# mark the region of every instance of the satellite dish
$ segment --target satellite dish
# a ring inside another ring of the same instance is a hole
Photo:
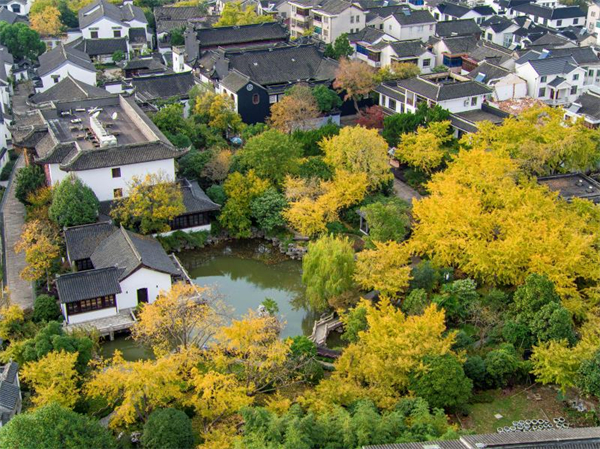
[[[118,116],[118,113],[117,112],[113,112],[111,115],[112,120],[116,120]]]

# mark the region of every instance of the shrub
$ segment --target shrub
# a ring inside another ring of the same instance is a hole
[[[275,229],[285,227],[286,223],[282,215],[283,210],[286,208],[288,203],[283,195],[273,188],[268,188],[263,194],[253,200],[250,206],[253,219],[257,222],[259,228],[267,233],[272,233]]]
[[[34,305],[33,317],[34,321],[40,322],[41,321],[53,321],[57,320],[61,317],[61,313],[60,308],[55,297],[48,295],[43,294],[36,297]]]
[[[45,185],[46,179],[43,171],[38,165],[32,165],[21,168],[16,174],[15,181],[15,197],[24,205],[30,204],[27,200],[28,195],[34,192]]]
[[[425,309],[430,302],[428,298],[427,291],[421,288],[416,289],[412,290],[402,303],[401,306],[402,311],[409,315],[418,315],[422,314]]]
[[[61,227],[67,227],[81,225],[95,222],[98,215],[99,201],[92,189],[86,185],[77,177],[73,175],[69,175],[58,184],[54,189],[53,194],[52,203],[49,209],[49,217]]]
[[[157,410],[151,413],[148,420],[144,426],[143,433],[141,439],[142,444],[145,449],[190,449],[194,447],[194,437],[190,418],[182,411],[170,408]]]
[[[577,385],[583,393],[600,399],[600,351],[598,351],[592,359],[582,362],[578,372],[578,376]]]
[[[223,186],[215,184],[209,187],[206,191],[207,196],[214,202],[222,206],[224,205],[227,199]]]
[[[415,395],[428,401],[432,408],[439,408],[456,409],[465,405],[468,401],[470,397],[473,384],[471,380],[465,376],[462,364],[453,356],[449,354],[428,356],[423,359],[424,369],[413,372],[410,377],[409,390],[415,393]]]
[[[496,386],[500,387],[504,387],[516,379],[520,371],[520,360],[514,348],[511,344],[503,344],[500,348],[488,353],[485,359],[486,371]]]
[[[178,230],[167,236],[158,236],[157,239],[161,244],[167,253],[180,251],[180,250],[185,248],[190,249],[200,248],[204,246],[209,234],[207,231],[199,231],[186,233]]]
[[[0,181],[7,181],[9,178],[14,166],[16,162],[16,160],[9,159],[9,160],[3,168],[1,172],[0,173]]]
[[[475,356],[468,357],[464,364],[464,371],[467,377],[468,377],[472,380],[473,384],[476,389],[483,389],[487,387],[487,371],[485,362],[483,358],[479,356],[475,355]]]

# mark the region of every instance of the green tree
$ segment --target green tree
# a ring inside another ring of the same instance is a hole
[[[272,17],[268,15],[257,15],[255,8],[251,5],[244,7],[241,1],[226,3],[219,20],[214,25],[214,27],[219,27],[236,26],[270,22],[274,21]]]
[[[144,426],[141,441],[144,449],[192,449],[194,446],[194,436],[190,419],[183,411],[170,408],[165,409],[159,409],[152,412]]]
[[[339,134],[341,129],[337,124],[329,122],[329,123],[317,129],[305,131],[301,130],[297,130],[292,133],[292,137],[299,143],[301,144],[304,156],[319,156],[323,154],[323,152],[319,144],[325,137],[331,137]]]
[[[445,309],[447,319],[457,322],[466,318],[469,309],[479,298],[477,291],[477,285],[475,281],[471,279],[461,279],[445,285],[442,288],[440,294],[433,296],[432,301]]]
[[[235,238],[250,237],[252,224],[251,217],[252,213],[251,208],[252,201],[263,194],[269,186],[269,182],[258,177],[254,170],[250,170],[245,175],[238,172],[232,173],[226,180],[223,186],[226,195],[228,199],[219,216],[219,221]]]
[[[432,408],[444,408],[454,410],[463,406],[467,403],[470,397],[473,385],[472,381],[466,376],[462,364],[458,361],[456,357],[450,354],[426,356],[423,360],[423,368],[413,372],[410,377],[409,388],[415,395],[428,401]]]
[[[181,46],[185,44],[184,33],[185,29],[183,28],[175,28],[169,32],[171,46]]]
[[[366,330],[368,325],[367,320],[367,309],[363,307],[358,306],[353,308],[341,315],[341,319],[344,324],[344,332],[341,337],[342,339],[351,343],[356,343],[359,339],[359,333]]]
[[[223,186],[219,185],[211,185],[206,191],[206,193],[211,200],[216,203],[223,207],[227,199]]]
[[[178,104],[171,104],[167,105],[151,116],[152,120],[157,127],[168,137],[180,134],[185,134],[189,131],[189,127],[183,115],[183,105],[176,103]]]
[[[332,58],[338,60],[341,58],[346,58],[350,56],[354,53],[354,50],[350,44],[347,33],[343,33],[331,44],[327,44],[324,54],[327,57]]]
[[[54,403],[30,412],[17,415],[6,425],[0,429],[0,447],[6,448],[33,449],[43,448],[48,449],[79,449],[96,448],[109,449],[117,447],[116,443],[109,431],[92,418],[79,414]]]
[[[282,183],[286,175],[297,171],[302,150],[300,146],[291,136],[275,130],[270,130],[249,139],[245,146],[239,151],[237,155],[240,165],[246,169],[253,169],[259,177],[269,180],[278,185]]]
[[[55,188],[53,192],[52,204],[49,209],[49,217],[60,226],[65,227],[74,226],[96,222],[98,214],[99,202],[93,190],[85,184],[75,175],[71,174],[62,180]]]
[[[45,175],[42,169],[36,165],[29,165],[18,170],[15,177],[15,196],[22,204],[27,205],[29,204],[27,198],[29,194],[34,192],[45,185],[46,181]]]
[[[411,291],[404,300],[401,305],[402,310],[408,315],[419,315],[423,313],[423,312],[430,303],[427,291],[421,288],[416,288]]]
[[[600,351],[598,351],[592,359],[583,361],[579,369],[576,383],[578,387],[584,394],[598,398],[600,398]]]
[[[2,22],[0,25],[0,43],[8,48],[8,50],[16,60],[27,58],[33,60],[37,60],[38,56],[45,52],[47,46],[41,41],[39,33],[31,29],[27,24],[23,23],[8,24],[8,22]]]
[[[60,308],[55,297],[48,295],[43,294],[36,297],[34,305],[33,319],[38,322],[45,321],[49,322],[50,321],[58,320],[61,316]]]
[[[354,287],[353,278],[355,264],[354,257],[354,252],[351,244],[347,238],[336,237],[332,235],[326,235],[309,244],[307,253],[303,259],[303,273],[302,277],[303,283],[307,286],[306,295],[313,309],[324,312],[328,307],[328,301],[347,292]]]
[[[317,103],[319,110],[323,113],[327,113],[334,109],[338,108],[343,104],[342,100],[338,94],[334,91],[324,85],[320,84],[312,89],[312,93]]]
[[[256,198],[252,201],[250,206],[253,218],[255,219],[260,229],[268,233],[270,233],[276,229],[285,227],[286,223],[282,215],[283,210],[287,207],[287,202],[284,195],[280,193],[275,189],[271,187],[265,191],[262,195]]]
[[[214,155],[211,151],[193,149],[178,160],[178,174],[182,177],[193,180],[198,180],[201,178],[201,174],[205,167]]]
[[[376,202],[363,207],[362,210],[365,215],[367,223],[369,227],[369,238],[374,241],[385,242],[391,240],[401,242],[406,236],[409,224],[408,209],[408,204],[397,198],[391,198],[383,201]]]
[[[521,367],[521,362],[515,348],[510,344],[503,344],[501,347],[488,353],[485,359],[486,372],[489,377],[497,387],[503,387],[515,379],[518,374]]]
[[[431,122],[439,122],[448,120],[450,115],[448,111],[437,105],[430,109],[426,103],[421,103],[414,114],[410,113],[394,114],[389,116],[384,119],[384,126],[382,135],[391,147],[395,147],[399,145],[401,135],[415,132],[419,126],[425,125]]]
[[[121,50],[116,50],[112,55],[112,61],[116,63],[123,61],[125,59],[125,55],[123,51]]]

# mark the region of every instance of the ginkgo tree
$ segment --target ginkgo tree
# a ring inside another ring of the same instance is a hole
[[[450,132],[450,121],[442,121],[440,122],[432,122],[425,126],[420,126],[415,133],[411,133],[403,134],[400,139],[400,143],[396,150],[395,157],[410,166],[429,174],[436,168],[440,166],[448,153],[447,145],[452,139]]]

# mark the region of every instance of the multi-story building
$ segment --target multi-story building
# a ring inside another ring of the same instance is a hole
[[[326,43],[332,43],[340,36],[345,33],[356,33],[366,27],[366,13],[359,4],[344,0],[325,0],[320,2],[308,0],[297,1],[290,1],[291,8],[290,25],[290,29],[292,37],[298,37],[308,34],[312,34],[319,39]]]

